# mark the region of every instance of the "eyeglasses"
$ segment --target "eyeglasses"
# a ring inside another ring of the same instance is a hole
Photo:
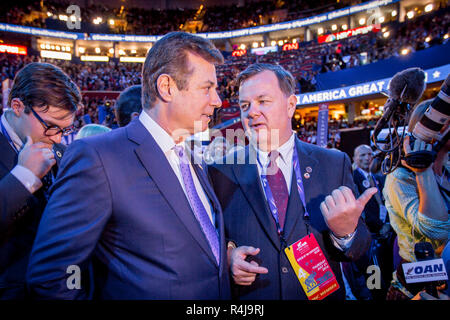
[[[45,130],[44,131],[44,135],[47,136],[52,136],[57,135],[61,133],[63,136],[67,136],[74,132],[74,126],[72,125],[68,127],[64,128],[60,128],[60,127],[55,125],[51,126],[50,126],[36,113],[30,105],[29,108],[38,121],[42,124]]]

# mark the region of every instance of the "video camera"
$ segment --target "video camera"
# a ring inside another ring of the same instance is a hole
[[[439,93],[433,100],[428,107],[425,113],[417,123],[412,133],[407,133],[404,129],[400,134],[399,129],[401,127],[405,128],[411,112],[415,105],[422,95],[425,89],[425,72],[419,68],[410,68],[396,74],[389,83],[389,97],[384,107],[384,113],[376,125],[371,138],[375,146],[380,152],[380,157],[384,157],[381,166],[382,172],[385,174],[392,172],[397,168],[401,160],[405,160],[409,166],[420,169],[428,167],[435,159],[437,153],[449,139],[449,132],[448,128],[442,133],[444,126],[449,122],[450,116],[450,76],[447,77]],[[433,143],[433,149],[430,151],[423,151],[413,152],[405,155],[403,151],[403,141],[406,134],[410,135],[411,149],[414,144],[415,139],[418,138],[428,143]],[[382,130],[387,127],[388,133],[385,138],[379,140],[378,136]]]

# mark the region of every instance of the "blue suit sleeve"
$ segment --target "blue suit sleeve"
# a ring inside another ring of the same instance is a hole
[[[90,264],[89,259],[98,243],[101,234],[112,212],[112,202],[108,179],[99,155],[95,149],[86,142],[80,140],[74,142],[67,150],[62,160],[56,181],[52,187],[50,200],[43,214],[31,254],[27,274],[27,282],[33,298],[46,299],[85,299],[89,297],[90,282],[86,278]],[[74,281],[73,265],[81,269],[81,289],[72,289],[68,283]]]

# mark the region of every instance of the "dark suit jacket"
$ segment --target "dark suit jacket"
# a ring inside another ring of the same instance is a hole
[[[45,206],[46,201],[42,190],[38,190],[34,195],[30,193],[20,181],[13,175],[9,172],[17,165],[17,154],[7,141],[6,137],[0,134],[0,299],[24,299],[26,293],[25,278],[28,260],[36,233],[40,217]]]
[[[109,133],[75,141],[69,146],[65,154],[56,180],[51,190],[52,194],[47,207],[43,215],[31,256],[27,279],[34,294],[41,298],[64,299],[82,299],[91,297],[105,299],[226,299],[230,297],[229,279],[226,258],[223,221],[220,206],[202,168],[195,166],[198,177],[215,210],[221,245],[221,258],[219,267],[177,178],[165,156],[153,138],[137,118],[126,127],[114,130]],[[70,265],[77,265],[82,271],[82,289],[69,290],[66,283],[70,274],[65,273]],[[93,288],[88,280],[90,269],[93,274]]]
[[[378,233],[383,225],[384,224],[380,219],[379,214],[380,210],[379,205],[374,195],[366,205],[364,210],[365,214],[365,218],[364,220],[371,233]],[[354,181],[357,187],[360,194],[362,194],[368,187],[363,186],[363,181],[366,180],[363,174],[358,170],[354,170],[353,175]],[[382,191],[384,187],[385,176],[374,175],[375,180],[377,184],[379,191],[380,197],[382,197]],[[388,214],[386,218],[388,220]]]
[[[245,164],[215,165],[209,169],[214,188],[222,206],[224,214],[226,234],[229,239],[233,240],[239,245],[247,245],[262,249],[256,257],[257,262],[269,270],[268,274],[258,275],[254,283],[249,286],[235,286],[234,293],[241,299],[274,299],[307,299],[305,294],[284,252],[258,176],[258,170],[256,164],[249,164],[249,147],[246,147]],[[371,240],[370,234],[361,219],[354,239],[351,246],[347,251],[343,252],[336,248],[332,243],[329,232],[320,210],[320,203],[335,189],[342,185],[355,189],[351,174],[350,161],[344,153],[328,150],[304,143],[296,138],[296,146],[298,151],[301,173],[306,172],[305,168],[309,166],[312,170],[309,180],[302,177],[304,185],[306,198],[306,205],[311,218],[311,228],[331,267],[339,282],[340,288],[326,299],[345,299],[345,291],[340,269],[339,261],[359,258],[368,248]],[[303,216],[304,211],[297,190],[296,180],[293,176],[284,229],[288,246],[302,238],[307,234]]]

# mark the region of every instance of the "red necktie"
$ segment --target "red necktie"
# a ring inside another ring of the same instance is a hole
[[[279,155],[279,151],[273,151],[269,153],[269,157],[270,161],[269,164],[270,172],[274,174],[267,174],[267,180],[278,210],[279,223],[282,230],[284,226],[286,213],[289,196],[285,178],[283,174],[276,162]]]

